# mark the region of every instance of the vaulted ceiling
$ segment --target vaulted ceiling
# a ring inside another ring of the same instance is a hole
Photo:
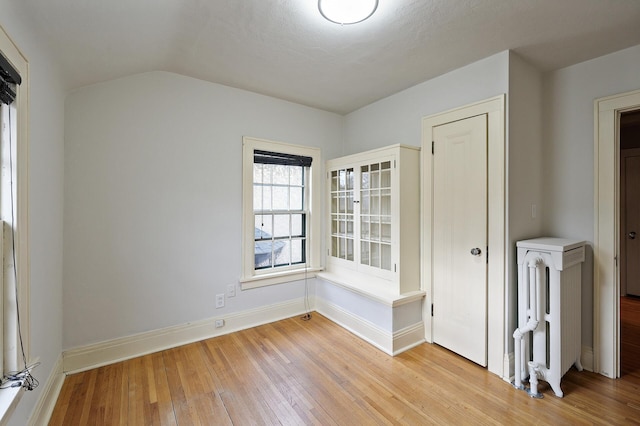
[[[25,12],[53,55],[58,59],[68,90],[140,72],[163,70],[264,94],[343,114],[429,79],[506,49],[511,49],[542,71],[553,70],[635,45],[640,44],[640,0],[379,0],[378,10],[368,21],[355,25],[340,26],[324,20],[318,12],[316,0],[21,0]]]

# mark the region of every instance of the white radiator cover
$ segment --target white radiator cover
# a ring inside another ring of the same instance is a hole
[[[524,335],[524,352],[515,362],[521,377],[530,376],[530,396],[541,397],[537,390],[537,380],[541,379],[549,383],[556,396],[562,397],[563,393],[560,387],[561,378],[574,364],[579,371],[583,369],[580,361],[581,349],[581,265],[585,257],[585,242],[558,238],[538,238],[517,242],[518,284],[518,329],[514,334],[514,339],[519,331],[523,334],[530,332],[533,338]],[[538,293],[537,315],[533,315],[539,322],[533,330],[526,328],[532,317],[530,295]],[[529,286],[537,284],[540,288],[535,287],[533,294]],[[536,283],[532,283],[532,277],[536,277]],[[535,272],[531,273],[535,265]]]

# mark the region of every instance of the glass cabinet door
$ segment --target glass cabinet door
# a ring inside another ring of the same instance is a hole
[[[361,264],[390,271],[391,267],[391,160],[360,166],[360,260]]]
[[[331,172],[331,192],[330,197],[331,207],[331,255],[334,257],[351,261],[354,261],[354,168],[337,169]]]

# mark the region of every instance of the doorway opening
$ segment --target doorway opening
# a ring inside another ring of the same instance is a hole
[[[631,375],[640,375],[640,219],[640,109],[621,113],[619,122],[620,160],[620,203],[619,210],[620,232],[619,236],[620,254],[620,350],[620,376]]]

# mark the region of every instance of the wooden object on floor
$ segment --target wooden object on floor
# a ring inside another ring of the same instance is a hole
[[[570,370],[563,379],[564,398],[556,398],[546,382],[541,382],[542,400],[533,399],[484,369],[436,345],[423,344],[396,357],[390,357],[315,312],[310,321],[293,318],[149,355],[67,377],[49,425],[201,425],[290,424],[353,425],[376,424],[612,424],[637,423],[640,418],[640,375],[629,375],[617,381],[593,373]]]

